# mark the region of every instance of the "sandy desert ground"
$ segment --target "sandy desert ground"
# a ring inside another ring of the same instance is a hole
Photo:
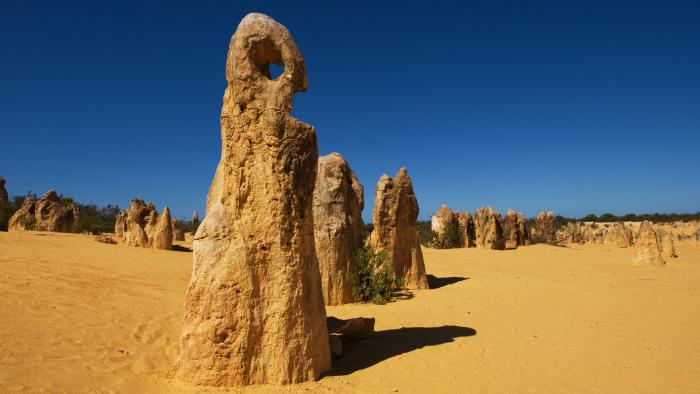
[[[596,393],[677,393],[700,392],[700,246],[689,240],[676,246],[680,257],[664,268],[631,266],[631,250],[599,245],[564,247],[537,245],[510,251],[490,251],[471,249],[423,250],[433,289],[413,292],[414,297],[381,306],[357,304],[328,308],[328,315],[344,318],[359,316],[377,317],[375,337],[350,344],[332,373],[317,382],[285,387],[260,386],[239,390],[243,392],[319,392],[416,393],[463,392],[486,393],[559,392]],[[85,235],[25,232],[0,234],[0,392],[86,392],[155,393],[218,392],[223,390],[189,386],[173,379],[185,292],[190,277],[191,253],[102,244]]]

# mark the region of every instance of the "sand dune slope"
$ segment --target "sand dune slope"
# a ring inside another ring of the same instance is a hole
[[[331,374],[316,382],[286,387],[261,386],[232,391],[253,392],[474,392],[479,393],[562,392],[619,393],[700,392],[700,246],[688,241],[677,246],[680,257],[663,269],[631,266],[631,250],[598,245],[567,248],[538,245],[511,251],[488,251],[471,249],[439,250],[424,249],[427,270],[431,275],[431,290],[415,291],[412,298],[381,306],[357,304],[328,308],[328,314],[339,317],[376,316],[378,334],[368,340],[351,343]],[[191,253],[155,250],[97,243],[82,234],[22,233],[0,233],[0,392],[218,392],[222,390],[188,386],[172,379],[177,356],[184,297],[190,274]]]

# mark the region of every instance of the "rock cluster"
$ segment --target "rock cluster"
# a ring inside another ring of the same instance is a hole
[[[500,213],[494,210],[490,206],[486,206],[477,209],[474,214],[475,234],[475,244],[477,248],[499,250],[503,250],[505,246],[503,231]]]
[[[159,216],[154,204],[147,204],[141,199],[135,198],[131,201],[129,209],[122,212],[116,216],[115,223],[115,236],[121,239],[124,244],[131,246],[168,250],[172,250],[173,238],[171,216],[168,207],[165,207],[162,214]]]
[[[319,265],[324,300],[327,306],[353,302],[353,289],[358,283],[358,273],[353,257],[354,252],[362,246],[364,226],[361,215],[364,207],[364,189],[346,160],[338,152],[319,157],[313,199],[314,230],[316,253]]]
[[[4,178],[0,177],[0,231],[6,231],[8,223],[10,210],[8,194],[5,188],[5,184],[6,182]]]
[[[555,215],[551,210],[546,212],[540,212],[534,221],[531,231],[531,238],[533,242],[542,243],[555,243],[556,239],[555,222],[554,224]]]
[[[318,263],[315,254],[312,203],[318,156],[316,135],[313,128],[289,115],[294,93],[307,89],[306,71],[302,57],[288,30],[271,18],[261,14],[249,14],[240,23],[230,42],[226,71],[227,83],[221,115],[222,155],[207,198],[206,215],[195,236],[193,247],[193,271],[186,298],[177,377],[198,385],[237,386],[253,384],[288,384],[318,379],[332,365]],[[284,71],[277,79],[271,79],[269,64],[284,64]]]
[[[393,179],[385,174],[379,180],[375,193],[375,202],[373,210],[373,219],[374,227],[367,242],[369,246],[377,250],[384,250],[388,253],[387,263],[391,265],[396,275],[405,279],[406,287],[410,289],[428,289],[428,283],[416,223],[419,212],[418,202],[413,191],[412,182],[405,168],[401,168]]]
[[[54,190],[49,190],[39,199],[33,196],[27,196],[22,205],[9,220],[9,231],[15,231],[32,230],[41,231],[75,233],[80,231],[79,219],[79,212],[77,207],[72,203],[68,203],[64,205]]]

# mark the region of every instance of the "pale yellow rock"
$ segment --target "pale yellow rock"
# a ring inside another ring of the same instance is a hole
[[[375,193],[375,202],[373,210],[373,219],[374,227],[367,242],[369,246],[378,251],[386,251],[388,256],[387,263],[391,265],[397,277],[404,278],[408,289],[428,289],[428,283],[416,223],[419,212],[418,202],[414,193],[411,180],[405,168],[401,168],[393,180],[385,174],[380,178]]]
[[[670,259],[678,257],[676,253],[674,238],[671,231],[663,231],[659,236],[661,243],[661,247],[662,257],[667,261],[671,260]]]
[[[72,233],[79,232],[80,228],[79,210],[72,202],[64,207],[57,194],[54,190],[49,190],[39,199],[32,196],[26,197],[20,209],[13,214],[9,221],[8,226],[8,231],[18,231],[31,230],[53,232],[63,232]]]
[[[179,379],[198,385],[237,386],[256,384],[288,384],[317,379],[332,366],[319,270],[314,248],[312,200],[318,155],[314,128],[290,116],[293,94],[306,89],[306,73],[302,57],[288,30],[268,16],[250,13],[240,23],[230,42],[226,71],[227,83],[221,115],[222,155],[207,198],[206,215],[195,236],[193,247],[193,271],[186,298],[177,375]],[[271,80],[268,66],[284,63],[284,71],[277,79]]]
[[[651,222],[644,221],[641,225],[638,233],[636,237],[636,242],[634,246],[633,257],[634,264],[641,265],[665,266],[665,262],[662,256],[660,242],[659,238]]]
[[[123,217],[122,226],[123,226],[122,235],[124,244],[131,246],[142,247],[149,247],[149,242],[147,233],[145,230],[147,220],[155,209],[152,205],[147,206],[144,201],[137,198],[135,198],[131,201],[129,209],[122,213]],[[121,232],[115,228],[115,233]]]
[[[622,248],[626,248],[632,246],[631,234],[622,222],[616,222],[609,227],[605,233],[604,238],[604,243],[612,244],[618,247]]]
[[[319,158],[313,201],[314,230],[316,253],[319,264],[324,301],[328,305],[336,305],[353,302],[353,288],[357,286],[359,278],[355,261],[353,259],[353,253],[362,246],[364,226],[361,216],[364,205],[364,189],[345,159],[337,152]]]
[[[450,208],[443,204],[438,209],[431,219],[431,231],[441,236],[445,231],[447,227],[451,225],[455,225],[455,216],[453,212]]]
[[[476,236],[475,243],[477,248],[501,250],[505,248],[505,242],[503,234],[502,223],[500,214],[489,206],[485,206],[477,209],[474,215],[475,230]]]
[[[166,205],[161,215],[157,219],[152,238],[151,247],[157,249],[168,250],[172,250],[173,240],[172,223],[169,209]]]

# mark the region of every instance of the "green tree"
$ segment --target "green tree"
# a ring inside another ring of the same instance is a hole
[[[368,247],[364,247],[354,251],[354,260],[357,266],[358,276],[353,291],[355,300],[362,302],[372,302],[378,304],[384,304],[390,300],[393,292],[403,289],[405,284],[403,278],[397,278],[390,264],[385,264],[387,257],[386,251],[377,252],[373,249]]]

